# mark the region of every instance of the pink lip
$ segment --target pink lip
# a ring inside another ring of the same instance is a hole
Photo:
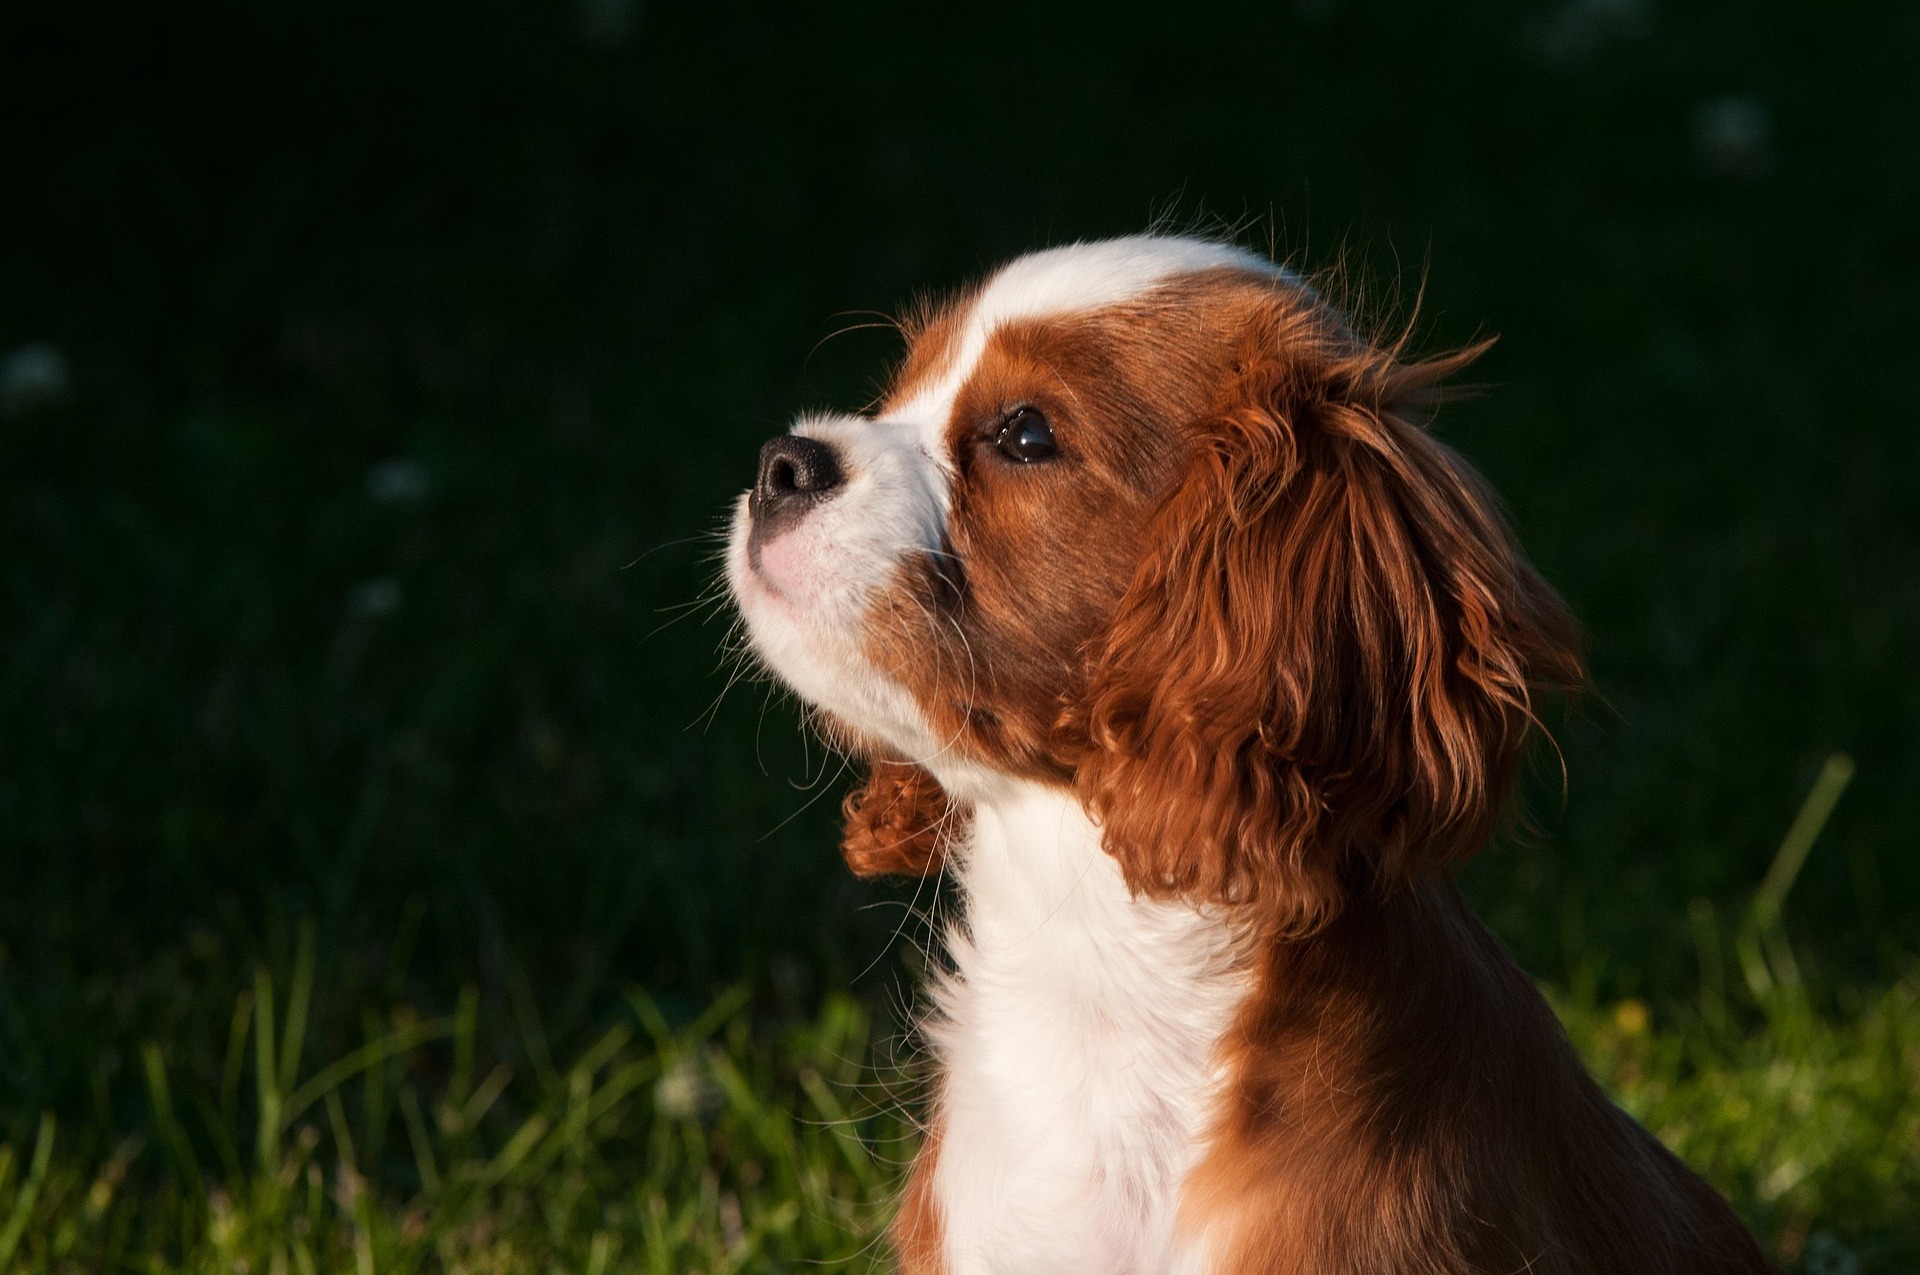
[[[748,571],[749,578],[760,591],[772,598],[784,603],[789,601],[787,595],[779,586],[761,567],[757,561],[750,561]]]
[[[748,566],[769,591],[796,606],[814,590],[820,564],[816,560],[817,552],[812,546],[813,538],[804,527],[788,531],[748,551]]]
[[[762,567],[757,553],[743,548],[739,553],[736,568],[732,573],[737,588],[741,593],[789,611],[795,610],[795,603]]]
[[[764,568],[759,544],[750,542],[745,552],[746,573],[764,589],[777,595],[781,594],[781,590],[770,574]]]

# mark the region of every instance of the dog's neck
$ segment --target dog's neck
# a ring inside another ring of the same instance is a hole
[[[1310,940],[1276,943],[1221,910],[1135,896],[1101,843],[1099,829],[1072,795],[1061,788],[1002,781],[971,793],[969,828],[952,857],[964,914],[948,933],[951,968],[933,987],[937,1014],[926,1026],[941,1066],[937,1164],[931,1171],[957,1271],[1032,1269],[1056,1273],[1207,1270],[1212,1228],[1184,1236],[1179,1229],[1183,1194],[1216,1165],[1210,1154],[1266,1065],[1305,1059],[1299,1084],[1340,1086],[1366,1077],[1368,1047],[1354,1032],[1416,1057],[1434,1045],[1401,1039],[1435,1005],[1409,1006],[1400,995],[1405,986],[1481,979],[1460,966],[1477,928],[1444,881],[1404,892],[1391,903],[1355,899],[1352,915]],[[1352,1047],[1321,1058],[1320,1036]],[[1264,1110],[1283,1098],[1271,1088],[1258,1096]],[[1368,971],[1385,956],[1394,972]]]
[[[1252,986],[1251,966],[1226,919],[1217,913],[1133,896],[1078,801],[1060,788],[1002,783],[973,805],[970,831],[955,858],[965,915],[948,933],[952,972],[935,986],[938,1015],[928,1030],[943,1067],[940,1184],[951,1234],[979,1247],[980,1268],[1110,1271],[1131,1269],[1141,1253],[1170,1253],[1180,1184],[1201,1151],[1206,1119],[1221,1086],[1220,1042]]]
[[[955,959],[1004,971],[1046,965],[1053,993],[1070,1007],[1105,1007],[1108,1001],[1137,1003],[1137,1010],[1110,1009],[1130,1022],[1166,1019],[1163,1025],[1177,1030],[1195,1007],[1190,998],[1246,990],[1239,932],[1222,911],[1134,896],[1115,862],[1102,848],[1099,829],[1074,796],[1061,788],[1013,781],[997,786],[973,805],[969,829],[957,858],[957,879],[965,908],[964,935],[956,933]],[[1172,1006],[1152,1003],[1155,993],[1177,997]]]

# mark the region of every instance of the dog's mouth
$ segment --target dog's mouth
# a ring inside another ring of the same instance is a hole
[[[743,551],[745,570],[737,573],[738,579],[736,588],[743,585],[782,603],[789,603],[789,599],[777,580],[766,570],[762,560],[762,542],[750,539]]]
[[[743,601],[768,602],[781,608],[783,619],[790,622],[816,609],[808,605],[808,595],[831,592],[838,576],[831,562],[824,561],[818,546],[808,544],[808,529],[804,525],[792,527],[775,536],[760,535],[750,520],[743,514],[731,554],[730,575],[734,591]]]
[[[937,546],[923,551],[928,577],[932,588],[934,604],[942,610],[950,611],[957,608],[966,593],[967,578],[965,565],[954,550],[950,539],[943,533]]]

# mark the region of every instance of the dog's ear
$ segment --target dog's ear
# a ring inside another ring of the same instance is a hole
[[[1278,305],[1258,322],[1216,410],[1197,426],[1200,455],[1151,528],[1149,551],[1091,661],[1090,692],[1069,730],[1084,749],[1074,782],[1135,891],[1256,908],[1277,933],[1307,934],[1334,917],[1350,889],[1380,888],[1470,857],[1492,833],[1502,813],[1541,685],[1576,685],[1581,675],[1575,628],[1563,605],[1523,558],[1482,481],[1415,421],[1439,384],[1485,348],[1406,365],[1297,307]]]
[[[956,815],[948,796],[925,768],[908,763],[874,761],[866,782],[848,793],[841,806],[845,824],[842,848],[846,862],[857,876],[868,877],[929,874],[938,869]]]

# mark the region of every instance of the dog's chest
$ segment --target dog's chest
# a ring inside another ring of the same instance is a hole
[[[950,937],[954,974],[937,990],[940,1017],[930,1028],[942,1067],[941,1140],[936,1182],[954,1275],[988,1271],[1155,1272],[1176,1269],[1174,1218],[1182,1180],[1197,1158],[1218,1087],[1218,1044],[1247,988],[1230,936],[1218,919],[1185,907],[1133,899],[1077,802],[1047,790],[1025,787],[978,809],[960,875],[967,919]]]

